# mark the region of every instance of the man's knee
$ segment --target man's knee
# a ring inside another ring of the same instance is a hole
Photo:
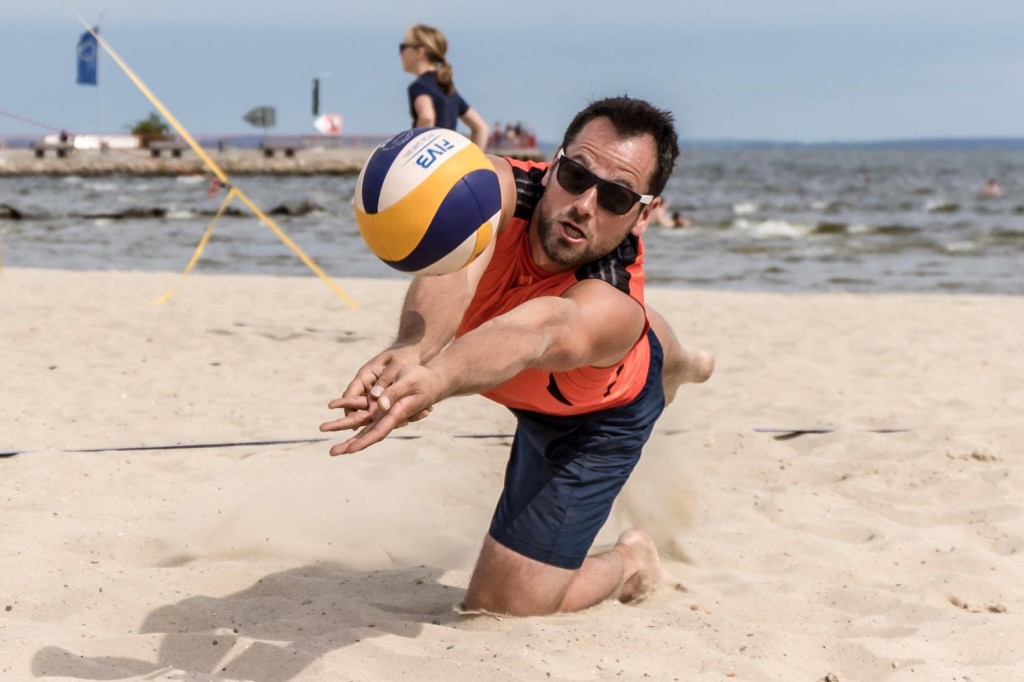
[[[571,583],[575,571],[548,565],[532,559],[503,546],[488,535],[485,539],[462,607],[470,611],[482,611],[522,616],[551,614],[557,611]]]

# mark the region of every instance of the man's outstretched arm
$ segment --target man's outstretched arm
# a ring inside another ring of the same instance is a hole
[[[331,448],[331,455],[352,453],[367,448],[448,396],[479,393],[504,383],[526,368],[536,367],[558,371],[588,365],[608,366],[622,359],[639,337],[644,325],[644,310],[633,300],[602,282],[591,281],[579,284],[565,297],[545,297],[531,300],[455,340],[428,362],[401,368],[390,385],[380,391],[375,405],[363,408],[358,398],[346,396],[331,403],[331,408],[344,408],[347,413],[344,418],[323,424],[320,430],[335,431],[362,428],[355,436]],[[366,413],[348,414],[352,409],[365,409]]]

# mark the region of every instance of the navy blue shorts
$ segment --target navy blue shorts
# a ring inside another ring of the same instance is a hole
[[[609,516],[614,500],[633,470],[665,404],[662,380],[663,350],[654,333],[647,331],[652,352],[646,385],[631,403],[615,408],[577,416],[552,416],[529,411],[513,410],[518,422],[505,475],[505,484],[488,532],[494,540],[513,551],[543,563],[567,569],[578,569],[582,564],[597,534]]]

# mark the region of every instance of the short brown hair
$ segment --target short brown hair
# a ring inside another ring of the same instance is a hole
[[[650,179],[649,193],[657,196],[661,194],[673,170],[679,151],[677,135],[674,126],[674,117],[670,112],[656,108],[645,100],[631,98],[627,96],[617,96],[593,102],[576,115],[566,130],[562,144],[563,150],[572,142],[587,123],[598,118],[607,118],[619,134],[625,137],[634,137],[646,134],[653,135],[657,148],[657,165]]]

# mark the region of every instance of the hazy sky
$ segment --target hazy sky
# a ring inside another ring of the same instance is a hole
[[[349,133],[390,133],[409,126],[405,89],[411,78],[401,71],[397,45],[411,22],[432,23],[446,32],[459,91],[491,122],[521,120],[537,130],[542,140],[557,140],[569,118],[592,98],[623,93],[644,97],[675,112],[682,136],[692,139],[863,140],[915,137],[1024,136],[1024,0],[839,0],[605,1],[567,2],[530,0],[502,4],[461,0],[366,2],[335,0],[244,1],[240,0],[80,0],[72,5],[91,23],[101,17],[104,36],[192,133],[254,133],[241,117],[251,106],[276,106],[279,133],[313,133],[310,98],[311,78],[323,73],[321,110],[342,113]],[[100,58],[100,89],[75,85],[75,45],[82,29],[65,4],[56,0],[0,0],[0,133],[41,133],[44,129],[5,114],[76,132],[124,132],[130,123],[146,116],[152,107],[107,56]]]

